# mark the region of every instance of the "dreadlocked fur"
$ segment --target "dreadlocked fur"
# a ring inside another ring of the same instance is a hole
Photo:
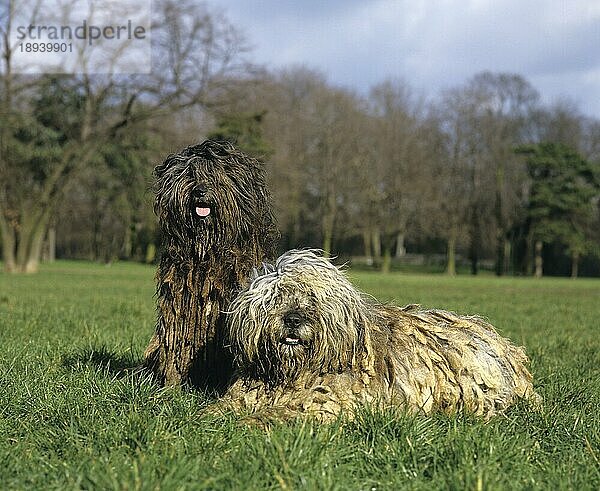
[[[145,353],[145,364],[160,382],[169,385],[188,384],[207,389],[219,389],[230,379],[232,371],[231,355],[224,347],[224,313],[232,297],[246,283],[251,270],[272,256],[277,233],[261,162],[245,155],[229,143],[208,140],[200,144],[188,147],[178,154],[169,155],[166,160],[155,168],[155,208],[164,242],[164,248],[157,273],[157,323],[155,333]]]
[[[497,334],[494,328],[479,317],[458,315],[440,310],[423,310],[414,305],[402,308],[380,304],[355,289],[341,270],[312,250],[292,250],[281,256],[271,270],[255,277],[251,283],[230,305],[227,323],[227,333],[237,368],[236,379],[220,405],[239,410],[285,417],[309,414],[323,420],[333,419],[344,409],[351,409],[361,402],[381,406],[392,405],[428,414],[435,411],[450,413],[467,411],[487,418],[501,412],[520,398],[537,400],[539,396],[534,392],[524,350]]]

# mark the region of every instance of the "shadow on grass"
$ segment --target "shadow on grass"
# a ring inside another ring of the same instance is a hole
[[[98,368],[112,375],[122,377],[134,373],[142,374],[143,370],[141,357],[135,355],[129,350],[120,353],[103,346],[81,348],[71,353],[63,354],[61,362],[62,366],[71,370],[77,371],[92,367]]]

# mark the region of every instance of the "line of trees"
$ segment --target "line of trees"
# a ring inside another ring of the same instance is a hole
[[[336,255],[360,256],[387,272],[395,259],[409,252],[444,253],[447,273],[456,274],[457,258],[467,258],[474,274],[485,260],[493,259],[496,274],[559,272],[555,265],[568,258],[572,275],[593,273],[600,246],[600,121],[582,115],[576,106],[564,101],[551,106],[543,105],[535,88],[518,74],[484,72],[433,99],[417,92],[405,80],[384,80],[364,96],[330,84],[322,74],[302,66],[271,72],[247,62],[248,46],[234,26],[196,0],[158,2],[153,33],[153,67],[151,75],[95,75],[25,76],[12,73],[10,35],[13,1],[0,12],[3,63],[0,75],[0,231],[5,271],[35,271],[41,257],[81,257],[106,261],[123,258],[153,261],[158,241],[149,190],[152,167],[170,153],[209,136],[232,139],[246,151],[266,160],[283,238],[281,247],[316,246]]]
[[[388,271],[394,257],[402,257],[408,250],[446,253],[446,272],[455,275],[457,257],[467,258],[475,275],[483,260],[493,259],[495,274],[542,274],[542,270],[558,273],[556,265],[564,256],[571,262],[571,275],[577,276],[582,258],[586,258],[586,269],[592,273],[600,242],[599,200],[600,196],[600,121],[584,116],[566,100],[549,107],[541,103],[539,94],[524,78],[516,74],[483,72],[434,99],[428,99],[401,80],[385,80],[364,97],[330,85],[321,75],[301,67],[269,75],[264,83],[250,87],[241,105],[230,105],[224,115],[238,114],[240,119],[259,113],[263,138],[271,147],[271,176],[286,246],[319,245],[329,254],[361,255]],[[230,131],[231,137],[251,151],[254,144]]]

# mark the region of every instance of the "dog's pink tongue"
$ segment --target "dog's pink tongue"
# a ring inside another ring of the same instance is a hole
[[[195,210],[197,215],[201,217],[205,217],[209,215],[211,210],[207,207],[196,207],[196,209]]]

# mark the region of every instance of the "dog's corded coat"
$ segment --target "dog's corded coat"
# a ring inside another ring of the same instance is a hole
[[[476,316],[463,316],[440,310],[423,310],[413,305],[402,308],[381,304],[354,288],[343,272],[312,250],[292,250],[279,257],[273,269],[255,277],[250,285],[237,296],[229,308],[227,331],[237,371],[236,380],[221,403],[237,410],[272,413],[283,417],[310,414],[322,420],[334,418],[344,409],[352,409],[363,403],[385,406],[391,405],[425,413],[467,411],[487,418],[501,412],[521,398],[538,401],[524,350],[499,335],[489,323]]]
[[[170,385],[187,384],[210,390],[223,388],[232,375],[231,353],[224,346],[224,312],[232,298],[247,281],[252,270],[272,257],[277,234],[269,194],[266,187],[262,163],[242,153],[229,143],[208,140],[170,156],[155,169],[155,211],[158,217],[164,246],[157,274],[157,322],[155,334],[145,352],[145,365],[161,383]]]

